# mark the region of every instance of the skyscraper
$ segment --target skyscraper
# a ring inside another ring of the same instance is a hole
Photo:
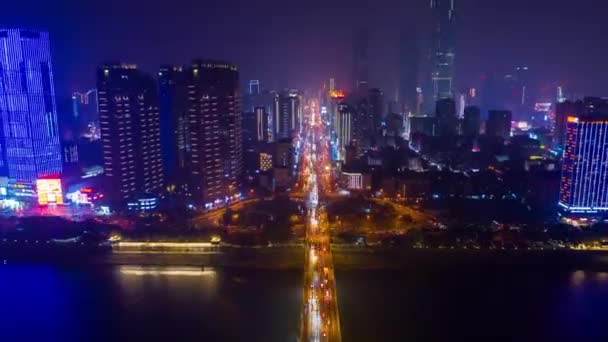
[[[369,72],[369,32],[366,30],[360,30],[355,33],[353,50],[354,54],[354,69],[353,73],[354,87],[354,91],[364,95],[367,93]]]
[[[567,101],[556,104],[555,122],[554,143],[557,147],[564,147],[566,138],[567,120],[568,116],[573,116],[577,117],[583,115],[608,115],[608,99],[596,97],[585,97],[582,101],[580,100],[572,102],[573,101]]]
[[[463,135],[467,137],[477,137],[479,134],[481,122],[481,112],[479,107],[475,106],[467,106],[464,110]]]
[[[163,185],[163,174],[161,150],[160,115],[157,87],[153,78],[137,69],[136,65],[116,63],[108,63],[100,66],[97,71],[97,85],[99,101],[100,123],[106,183],[106,190],[113,204],[121,206],[130,200],[142,195],[154,194],[160,191]]]
[[[445,136],[452,136],[456,134],[457,126],[456,108],[456,104],[454,100],[450,98],[447,98],[436,101],[436,110],[435,115],[437,120],[438,130],[439,130],[438,135]]]
[[[345,103],[341,103],[338,107],[338,125],[336,128],[336,132],[338,144],[338,149],[342,160],[344,159],[345,147],[350,144],[353,137],[352,134],[352,125],[353,113],[352,109],[349,105]]]
[[[454,0],[431,0],[430,4],[433,16],[433,25],[431,55],[431,76],[433,95],[435,100],[452,97],[455,53],[455,15]]]
[[[400,38],[400,53],[399,68],[400,72],[399,89],[399,103],[401,104],[398,112],[406,111],[409,112],[417,112],[417,92],[416,88],[418,87],[418,60],[419,54],[416,34],[410,30],[402,30]]]
[[[501,137],[505,140],[509,140],[511,129],[512,114],[510,111],[502,110],[491,110],[489,112],[488,119],[486,125],[486,135],[491,136],[497,137]]]
[[[555,147],[564,147],[566,139],[567,119],[570,115],[571,116],[577,117],[584,114],[584,105],[582,101],[578,101],[574,102],[570,101],[564,101],[566,102],[556,104],[555,119],[555,128],[554,132],[553,141]]]
[[[191,150],[190,158],[191,162],[191,191],[195,198],[204,202],[206,206],[225,201],[230,196],[237,192],[242,169],[242,149],[241,116],[239,86],[239,76],[237,66],[223,61],[207,60],[197,60],[192,63],[189,72],[189,139]]]
[[[165,184],[176,187],[177,192],[183,193],[187,193],[187,185],[184,181],[186,177],[188,164],[189,160],[188,156],[190,149],[188,138],[188,124],[189,120],[188,103],[188,74],[187,69],[182,66],[175,66],[165,65],[160,67],[158,75],[159,93],[160,100],[161,144]]]
[[[372,129],[373,134],[377,134],[381,129],[384,118],[384,95],[381,89],[374,88],[369,91],[369,116],[372,120],[371,125],[372,123],[371,131]]]
[[[566,143],[564,153],[559,205],[566,211],[572,213],[591,213],[608,211],[608,118],[603,115],[590,115],[586,116],[567,116],[567,122]]]
[[[301,98],[298,92],[294,90],[289,91],[284,91],[276,95],[274,101],[274,117],[273,121],[275,142],[282,139],[291,139],[299,129],[300,122],[302,114],[301,102]]]
[[[268,142],[268,114],[264,107],[255,107],[255,115],[256,119],[255,120],[257,137],[257,141],[262,142]]]
[[[0,136],[0,173],[12,179],[32,183],[38,178],[62,173],[62,154],[60,145],[53,75],[52,68],[49,36],[47,32],[19,29],[0,29],[0,117],[1,121]]]

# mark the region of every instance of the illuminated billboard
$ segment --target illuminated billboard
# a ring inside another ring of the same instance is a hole
[[[340,90],[330,90],[329,93],[330,97],[336,99],[341,99],[345,98],[345,92]]]
[[[59,204],[64,204],[63,198],[61,180],[59,179],[37,179],[36,183],[36,187],[38,198],[38,202],[40,205]]]

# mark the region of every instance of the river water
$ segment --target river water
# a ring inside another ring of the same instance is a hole
[[[93,268],[9,263],[0,267],[0,341],[132,341],[147,340],[188,341],[296,341],[299,331],[302,273],[295,271],[269,271],[180,267],[97,266]],[[343,341],[444,341],[448,340],[513,341],[608,341],[608,273],[554,269],[490,268],[458,265],[396,271],[336,271]]]

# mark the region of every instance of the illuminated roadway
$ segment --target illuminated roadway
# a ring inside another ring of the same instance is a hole
[[[327,193],[331,192],[331,167],[328,140],[323,120],[320,116],[318,103],[314,100],[310,103],[307,123],[301,146],[301,162],[299,188],[295,191],[300,191],[306,194],[307,212],[305,262],[301,333],[301,341],[341,341],[338,305],[332,255],[330,247],[330,239],[327,215],[324,207],[320,203],[320,198]]]

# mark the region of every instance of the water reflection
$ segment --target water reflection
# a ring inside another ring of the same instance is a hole
[[[581,270],[577,270],[571,274],[571,284],[575,286],[578,286],[582,285],[585,281],[586,275],[585,277],[585,272]]]
[[[119,270],[121,274],[125,275],[144,276],[188,276],[199,277],[206,276],[215,278],[217,274],[216,270],[208,268],[184,267],[166,267],[144,266],[121,266]]]

